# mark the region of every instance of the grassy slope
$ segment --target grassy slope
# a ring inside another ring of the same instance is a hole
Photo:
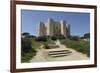
[[[36,41],[33,39],[32,40],[32,48],[36,50],[37,49],[39,49],[42,44],[40,42]]]
[[[23,39],[23,41],[22,46],[24,47],[21,47],[22,51],[21,49],[21,54],[22,58],[21,56],[21,62],[29,62],[30,59],[36,54],[36,50],[32,47],[31,40],[33,39]],[[30,42],[30,43],[29,44],[29,42]],[[26,50],[28,51],[25,51]]]
[[[74,49],[79,52],[81,52],[85,54],[89,57],[90,55],[90,43],[87,41],[78,40],[80,41],[68,40],[70,39],[66,40],[62,40],[61,43],[65,45],[66,45],[66,47]]]
[[[35,56],[35,52],[33,51],[31,51],[27,53],[23,53],[21,60],[23,64],[23,62],[28,62],[29,62],[29,61],[33,56],[34,54]]]

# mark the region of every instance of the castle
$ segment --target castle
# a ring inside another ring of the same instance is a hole
[[[52,19],[50,17],[46,23],[42,22],[39,23],[38,31],[38,35],[41,36],[49,36],[62,35],[66,38],[66,37],[70,36],[70,25],[69,24],[65,24],[67,23],[63,20],[59,21],[55,21]],[[66,27],[66,25],[67,25],[67,26]]]

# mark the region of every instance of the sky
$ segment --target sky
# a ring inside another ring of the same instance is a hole
[[[22,34],[24,32],[28,32],[32,35],[33,35],[37,36],[38,34],[38,25],[40,21],[45,22],[47,22],[48,18],[51,18],[55,21],[65,20],[67,24],[70,24],[71,34],[71,35],[76,36],[82,36],[86,33],[90,32],[90,13],[84,13],[80,12],[82,13],[78,12],[68,12],[54,11],[45,11],[41,10],[43,11],[39,10],[26,10],[22,9],[21,12],[21,22],[22,28],[21,26]]]

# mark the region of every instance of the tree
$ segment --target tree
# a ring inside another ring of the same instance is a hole
[[[84,36],[84,38],[90,38],[90,33],[85,33]]]
[[[71,40],[78,41],[79,39],[79,37],[77,36],[71,36],[70,38]]]
[[[28,38],[22,38],[21,44],[22,44],[21,48],[23,52],[27,52],[26,53],[30,51],[31,49],[32,51],[32,46],[31,45],[32,43],[30,39]]]
[[[46,42],[43,47],[43,48],[48,49],[50,49],[50,47]]]
[[[29,34],[31,33],[25,32],[23,33],[22,34],[22,38],[31,38],[29,39],[33,38],[36,38],[36,36],[32,35]]]
[[[29,34],[31,33],[26,32],[24,33],[22,33],[21,42],[21,62],[28,62],[32,57],[36,55],[36,51],[35,48],[32,48],[32,39],[36,37],[32,35]]]
[[[25,32],[21,34],[24,36],[29,36],[30,34],[31,33]]]
[[[58,40],[65,39],[65,37],[64,36],[60,34],[61,35],[55,35],[50,38],[55,41],[55,40],[60,39]]]
[[[52,36],[51,39],[55,41],[56,39],[57,41],[57,37],[56,36]]]
[[[34,40],[38,41],[42,41],[46,42],[47,41],[47,37],[45,36],[41,36],[39,37],[38,37]]]
[[[57,38],[60,39],[65,39],[64,35],[58,35]]]

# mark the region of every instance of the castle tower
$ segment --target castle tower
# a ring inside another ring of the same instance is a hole
[[[67,37],[67,33],[65,32],[67,32],[66,27],[66,22],[63,20],[61,20],[61,34],[65,36],[63,37]]]
[[[60,35],[61,35],[61,29],[60,22],[55,21],[53,26],[54,28],[54,35],[57,35],[55,36]]]
[[[52,19],[50,18],[49,17],[47,24],[47,35],[52,36],[53,36],[53,24],[54,24]]]
[[[45,24],[42,22],[40,22],[39,27],[39,33],[38,31],[39,36],[45,36],[46,35],[46,31]]]
[[[68,29],[67,27],[68,30],[67,35],[69,38],[71,34],[70,33],[70,24],[68,24]]]
[[[46,23],[42,22],[40,22],[38,32],[39,36],[49,36],[62,35],[65,37],[70,37],[71,33],[70,35],[70,24],[66,24],[67,23],[63,20],[59,21],[61,22],[57,21],[55,21],[52,19],[50,17]],[[67,25],[67,27],[65,26]]]

